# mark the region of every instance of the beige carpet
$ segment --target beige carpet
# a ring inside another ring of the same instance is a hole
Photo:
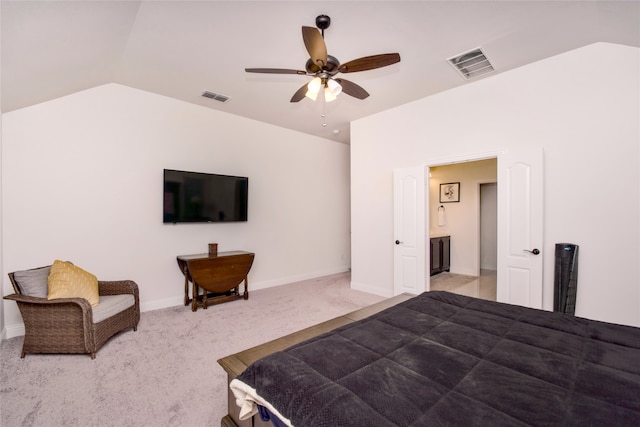
[[[94,361],[87,355],[27,355],[25,359],[19,359],[22,342],[22,336],[2,342],[0,369],[0,426],[219,426],[221,418],[226,414],[227,385],[225,372],[215,361],[225,356],[377,302],[384,298],[350,289],[348,272],[274,288],[252,292],[248,301],[240,300],[192,312],[190,308],[182,306],[142,313],[137,332],[127,331],[116,336],[100,349]]]
[[[430,277],[430,290],[435,291],[449,291],[451,292],[477,279],[479,277],[473,276],[461,275],[448,272],[442,272]]]

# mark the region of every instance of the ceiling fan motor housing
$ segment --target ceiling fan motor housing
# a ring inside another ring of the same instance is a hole
[[[320,68],[311,58],[308,59],[305,66],[308,73],[314,74],[318,72],[323,71],[330,73],[332,73],[336,71],[340,64],[339,60],[333,56],[327,54],[327,63],[324,67]]]

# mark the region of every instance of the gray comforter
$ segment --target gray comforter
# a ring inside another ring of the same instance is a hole
[[[441,292],[428,292],[372,316],[268,356],[251,365],[230,385],[239,403],[249,407],[263,405],[287,424],[297,426],[474,426],[557,426],[640,426],[640,329],[583,319],[560,313],[555,313],[487,301]]]

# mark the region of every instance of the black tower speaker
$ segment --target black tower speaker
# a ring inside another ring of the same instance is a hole
[[[555,245],[555,268],[554,291],[554,311],[567,313],[575,315],[575,311],[577,290],[578,264],[578,245],[563,243],[559,243]]]

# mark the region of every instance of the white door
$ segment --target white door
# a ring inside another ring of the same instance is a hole
[[[425,291],[425,278],[426,274],[425,225],[428,220],[428,210],[426,209],[427,179],[426,166],[394,169],[394,241],[389,243],[394,244],[394,295],[405,293],[418,294]]]
[[[543,222],[543,149],[519,149],[507,151],[498,156],[498,239],[497,301],[535,308],[542,308]]]

